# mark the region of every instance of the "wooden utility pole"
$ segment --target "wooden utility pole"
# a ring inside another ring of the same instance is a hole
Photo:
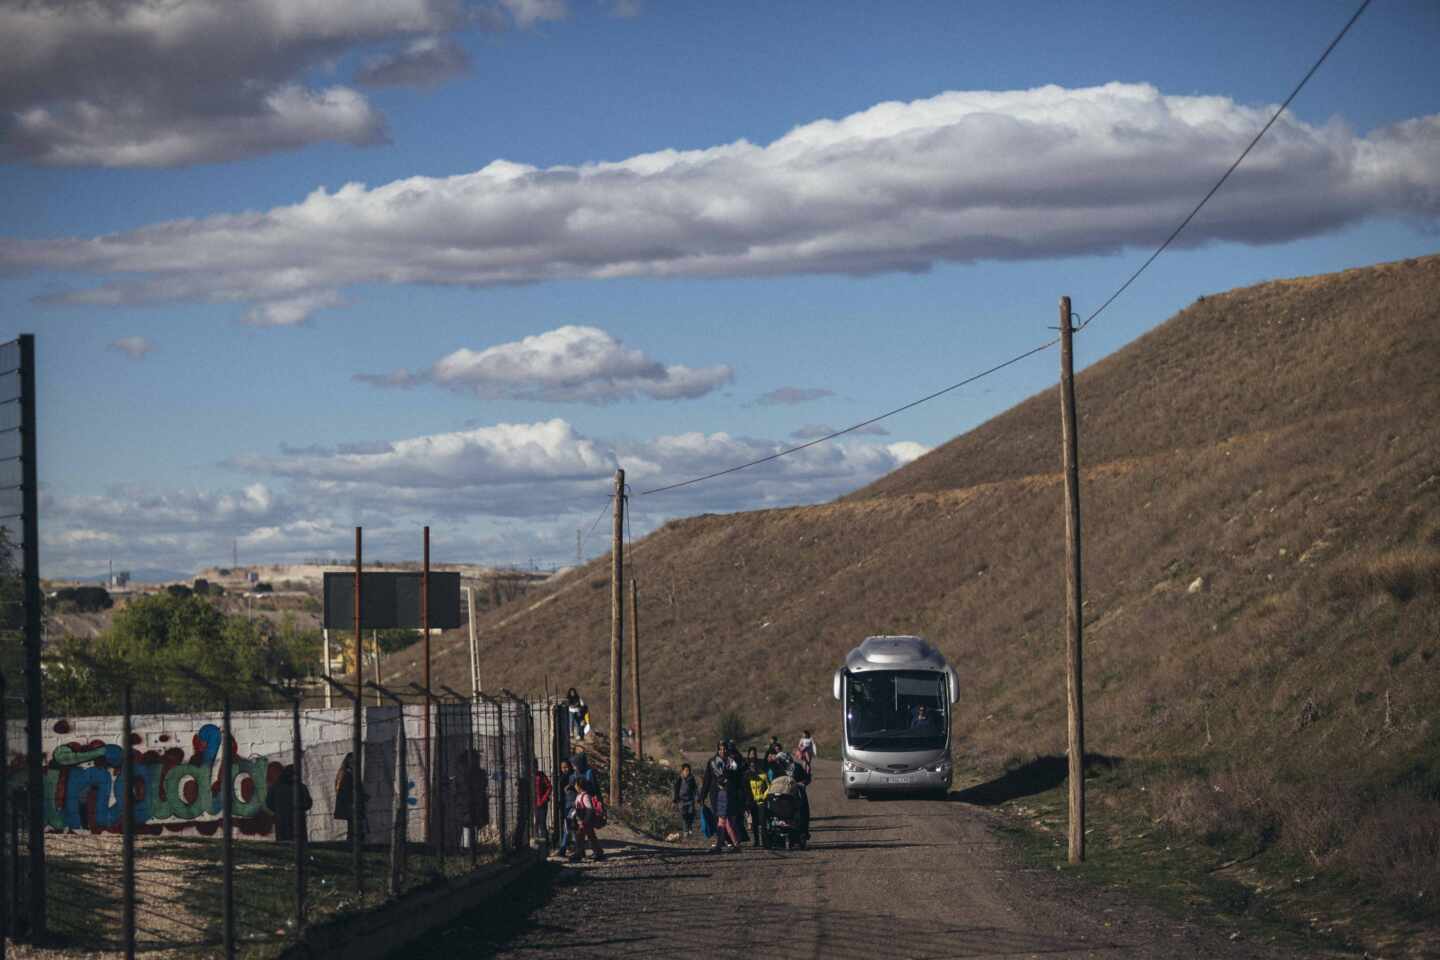
[[[353,699],[351,763],[352,783],[352,808],[351,813],[352,857],[356,894],[363,896],[364,878],[362,858],[363,787],[363,666],[362,613],[362,528],[356,525],[355,534],[353,629],[355,676],[355,686]]]
[[[643,760],[643,731],[640,691],[640,672],[638,610],[638,583],[633,577],[630,581],[631,613],[630,635],[631,639],[630,653],[631,667],[631,691],[634,737],[634,752],[637,762]]]
[[[423,531],[423,562],[421,584],[421,626],[423,634],[424,684],[427,691],[432,690],[431,667],[431,642],[429,621],[430,527],[426,525]],[[424,731],[423,744],[424,758],[423,765],[426,772],[434,770],[431,740],[431,711],[430,696],[424,697]],[[424,794],[423,829],[425,838],[429,843],[431,832],[431,791],[428,786],[437,782],[436,777],[430,777]],[[403,728],[404,718],[402,709],[399,721]],[[403,767],[399,776],[400,781],[404,779]]]
[[[481,692],[477,639],[475,595],[475,586],[466,587],[468,630],[471,679],[472,681],[472,698],[478,698]]]
[[[623,580],[623,538],[625,502],[623,469],[617,469],[614,482],[614,496],[612,542],[612,576],[611,591],[612,613],[609,716],[610,766],[609,804],[618,806],[622,803],[620,775],[623,755],[621,730],[622,706],[624,615]]]
[[[1076,409],[1073,375],[1071,308],[1070,297],[1060,298],[1062,448],[1063,452],[1066,536],[1066,642],[1068,757],[1068,858],[1071,865],[1083,862],[1085,840],[1083,695],[1081,598],[1082,594],[1080,512]]]

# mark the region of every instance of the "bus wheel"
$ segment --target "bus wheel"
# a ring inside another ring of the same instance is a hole
[[[844,791],[846,799],[851,800],[859,799],[859,790],[847,789]]]

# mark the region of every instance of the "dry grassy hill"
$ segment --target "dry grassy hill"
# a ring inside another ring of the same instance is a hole
[[[1387,857],[1430,879],[1407,881],[1440,892],[1440,517],[1440,256],[1316,277],[1278,281],[1205,298],[1078,377],[1085,546],[1087,746],[1110,756],[1176,760],[1173,778],[1155,786],[1156,815],[1274,834],[1311,859]],[[634,546],[627,559],[640,582],[647,727],[705,740],[720,710],[733,705],[757,731],[792,737],[805,725],[833,744],[839,727],[829,677],[844,653],[867,633],[916,632],[934,640],[957,665],[966,688],[955,718],[960,751],[983,765],[1064,750],[1062,528],[1057,395],[1051,389],[860,491],[832,504],[674,521]],[[481,623],[487,685],[531,692],[576,684],[603,715],[609,627],[608,559],[559,578],[530,603],[501,609]],[[1430,824],[1402,853],[1357,839],[1403,822]],[[436,662],[442,682],[468,684],[463,648],[451,642]]]

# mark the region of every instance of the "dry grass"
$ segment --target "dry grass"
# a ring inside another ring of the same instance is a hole
[[[1425,867],[1430,833],[1386,829],[1388,811],[1433,810],[1440,801],[1440,440],[1433,411],[1440,408],[1440,256],[1297,282],[1275,282],[1204,299],[1078,377],[1085,543],[1087,745],[1100,753],[1170,765],[1152,812],[1175,830],[1305,858],[1320,870],[1405,877]],[[960,756],[997,773],[1007,757],[1064,753],[1063,548],[1057,404],[1052,390],[1028,401],[850,497],[829,505],[674,520],[626,552],[641,589],[647,733],[695,746],[728,709],[790,742],[807,726],[831,746],[839,730],[829,673],[865,634],[915,632],[933,639],[959,669],[964,690],[955,721]],[[605,559],[573,572],[481,622],[487,683],[528,691],[577,685],[603,727],[609,616]],[[463,688],[468,676],[462,636],[439,645],[438,681]],[[1407,880],[1381,884],[1386,890],[1423,889]]]

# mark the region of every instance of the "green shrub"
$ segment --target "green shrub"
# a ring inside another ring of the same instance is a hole
[[[744,740],[747,734],[747,726],[744,719],[738,710],[730,709],[720,714],[717,720],[715,730],[718,740],[733,740],[738,743]]]

